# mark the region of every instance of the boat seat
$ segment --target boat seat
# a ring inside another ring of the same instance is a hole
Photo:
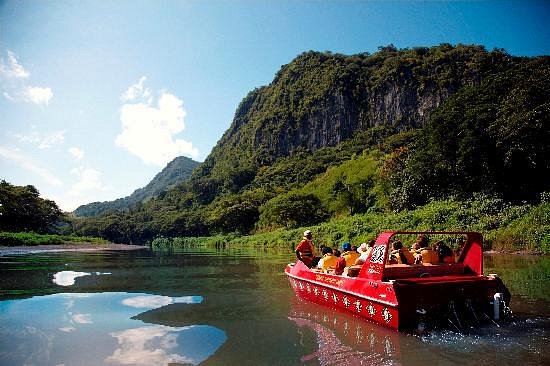
[[[447,264],[440,264],[430,265],[424,264],[416,265],[394,264],[385,266],[384,277],[386,280],[406,278],[418,278],[440,276],[459,276],[465,274],[465,267],[463,263],[451,263]]]
[[[348,267],[347,276],[352,277],[357,277],[359,274],[362,267],[362,265],[353,265]]]

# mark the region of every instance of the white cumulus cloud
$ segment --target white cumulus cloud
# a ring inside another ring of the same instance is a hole
[[[145,76],[142,76],[138,82],[138,83],[131,85],[121,96],[121,100],[125,102],[134,100],[140,98],[146,99],[150,102],[151,95],[151,91],[149,88],[145,88],[144,85],[146,78]]]
[[[79,197],[83,197],[87,192],[94,191],[100,191],[106,189],[101,181],[101,173],[93,168],[78,167],[71,170],[71,174],[77,177],[78,181],[74,184],[72,186],[68,193],[69,196]]]
[[[174,95],[167,92],[162,92],[155,107],[149,89],[144,87],[145,77],[142,77],[138,83],[133,85],[125,92],[121,98],[126,101],[134,101],[134,103],[127,103],[122,106],[120,117],[122,125],[122,132],[117,136],[115,141],[116,145],[125,149],[138,157],[147,164],[163,166],[177,156],[183,155],[198,158],[198,151],[191,142],[174,137],[185,129],[184,121],[186,113],[183,107],[183,102]]]
[[[72,147],[68,149],[68,151],[74,158],[78,160],[82,160],[84,158],[85,154],[83,150],[77,147]]]
[[[28,81],[30,74],[19,62],[13,52],[7,49],[7,61],[0,57],[0,85],[4,97],[11,102],[23,101],[33,103],[39,105],[48,105],[53,96],[53,90],[49,87],[45,87],[30,85]]]
[[[63,185],[62,181],[49,171],[45,168],[40,166],[36,163],[30,158],[24,155],[18,151],[0,146],[0,157],[15,163],[19,166],[26,170],[31,172],[39,176],[44,181],[50,185],[59,187]]]
[[[8,55],[7,62],[2,58],[0,58],[0,76],[8,78],[20,79],[24,79],[29,78],[30,74],[23,66],[19,64],[14,53],[8,49],[7,54]]]
[[[51,88],[47,87],[48,88],[39,87],[27,86],[24,91],[24,96],[25,100],[37,104],[43,104],[48,105],[53,95]]]

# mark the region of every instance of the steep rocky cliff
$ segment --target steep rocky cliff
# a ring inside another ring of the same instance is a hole
[[[243,100],[237,110],[232,124],[214,149],[205,166],[204,174],[216,165],[232,165],[224,159],[235,154],[252,159],[251,164],[268,165],[278,157],[292,155],[296,149],[303,148],[312,151],[325,146],[333,146],[353,136],[356,132],[380,125],[388,126],[400,131],[423,126],[433,110],[459,89],[469,85],[478,85],[488,72],[507,67],[517,61],[501,50],[488,52],[479,46],[458,46],[442,45],[437,47],[397,50],[393,47],[385,47],[373,55],[365,54],[350,56],[329,53],[307,52],[282,67],[271,84],[253,91]]]

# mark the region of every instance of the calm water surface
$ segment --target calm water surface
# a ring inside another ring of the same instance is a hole
[[[297,301],[283,272],[284,266],[293,256],[288,253],[197,248],[178,253],[128,252],[80,253],[74,252],[38,253],[0,257],[0,365],[317,365],[550,365],[548,348],[550,337],[550,257],[538,257],[491,255],[485,258],[485,273],[499,273],[512,292],[513,320],[499,327],[488,326],[462,334],[446,330],[435,331],[421,336],[396,332],[323,307]]]

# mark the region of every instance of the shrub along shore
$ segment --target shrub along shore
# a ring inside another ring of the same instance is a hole
[[[477,231],[483,233],[485,250],[504,252],[539,254],[550,254],[550,201],[544,197],[538,205],[527,204],[511,205],[499,199],[483,197],[466,201],[453,199],[434,201],[417,209],[388,213],[373,212],[336,219],[317,225],[307,227],[314,233],[314,241],[317,246],[321,245],[338,246],[346,240],[356,245],[376,237],[378,233],[388,230],[431,231]],[[306,227],[280,229],[268,232],[259,232],[253,235],[242,236],[233,234],[204,237],[182,237],[172,238],[160,237],[153,240],[151,247],[161,249],[203,245],[222,245],[234,247],[243,246],[261,246],[269,248],[287,248],[291,252],[300,239]]]
[[[27,246],[50,245],[62,245],[69,244],[74,245],[83,244],[104,245],[110,242],[101,238],[50,234],[39,234],[31,232],[0,232],[0,246]]]

